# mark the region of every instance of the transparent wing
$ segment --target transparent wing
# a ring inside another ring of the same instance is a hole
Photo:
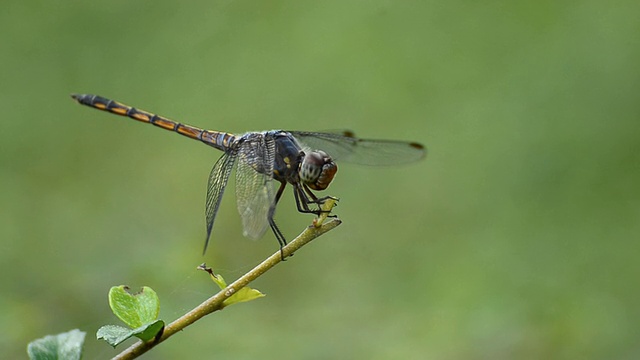
[[[208,184],[206,202],[206,217],[207,235],[205,243],[204,251],[206,251],[212,230],[215,218],[229,177],[232,171],[236,157],[235,156],[234,150],[230,149],[229,151],[224,153],[220,159],[216,163],[212,169],[208,180]]]
[[[308,147],[312,150],[322,150],[328,153],[334,160],[338,160],[366,165],[395,165],[408,163],[417,161],[425,157],[426,153],[424,146],[418,143],[401,141],[385,140],[359,139],[351,131],[345,130],[331,132],[319,132],[289,131],[302,145]]]
[[[253,133],[245,135],[238,149],[238,166],[236,176],[236,188],[237,206],[242,220],[244,236],[254,239],[262,237],[269,225],[269,219],[275,200],[275,194],[272,176],[275,156],[275,144],[274,139],[261,133]]]

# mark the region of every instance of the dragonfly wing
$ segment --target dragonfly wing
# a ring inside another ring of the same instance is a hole
[[[275,144],[274,139],[261,133],[254,133],[246,136],[238,148],[238,166],[236,176],[236,187],[237,207],[243,223],[243,231],[245,236],[254,239],[262,237],[269,225],[269,217],[273,215],[273,208],[275,204],[275,191],[273,183],[273,168],[275,156]]]
[[[314,150],[322,150],[328,153],[334,160],[338,160],[365,165],[395,165],[409,163],[417,161],[425,157],[426,153],[424,146],[418,143],[392,140],[384,140],[362,139],[355,137],[352,131],[345,130],[333,132],[317,132],[289,131],[302,145]]]
[[[213,167],[208,180],[208,184],[206,202],[206,217],[207,235],[205,243],[204,251],[206,251],[212,230],[215,218],[220,205],[223,194],[230,175],[232,171],[236,158],[232,149],[223,154]]]

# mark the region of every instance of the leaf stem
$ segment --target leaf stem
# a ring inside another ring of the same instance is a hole
[[[160,338],[155,341],[145,342],[139,341],[132,345],[121,353],[114,357],[114,359],[133,359],[144,353],[201,318],[215,311],[220,310],[223,306],[223,301],[241,289],[283,260],[279,250],[231,284],[170,324],[166,326]],[[326,222],[325,221],[332,208],[336,205],[337,199],[329,198],[321,206],[322,212],[320,216],[314,219],[313,224],[305,229],[302,233],[282,249],[284,258],[291,256],[297,250],[311,241],[341,224],[340,220],[336,218],[332,218]]]

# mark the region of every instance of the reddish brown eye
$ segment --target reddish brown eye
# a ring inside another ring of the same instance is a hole
[[[337,172],[337,164],[330,159],[330,161],[324,164],[322,172],[320,176],[313,186],[310,185],[310,188],[317,190],[323,190],[327,188],[330,184],[334,177]]]

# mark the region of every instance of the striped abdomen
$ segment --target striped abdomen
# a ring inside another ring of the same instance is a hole
[[[161,116],[131,107],[112,100],[95,95],[87,94],[72,94],[71,97],[81,104],[122,116],[126,116],[139,121],[152,124],[161,128],[179,133],[190,138],[202,141],[206,144],[225,152],[235,140],[235,136],[229,133],[216,131],[205,130],[188,125],[179,123]]]

